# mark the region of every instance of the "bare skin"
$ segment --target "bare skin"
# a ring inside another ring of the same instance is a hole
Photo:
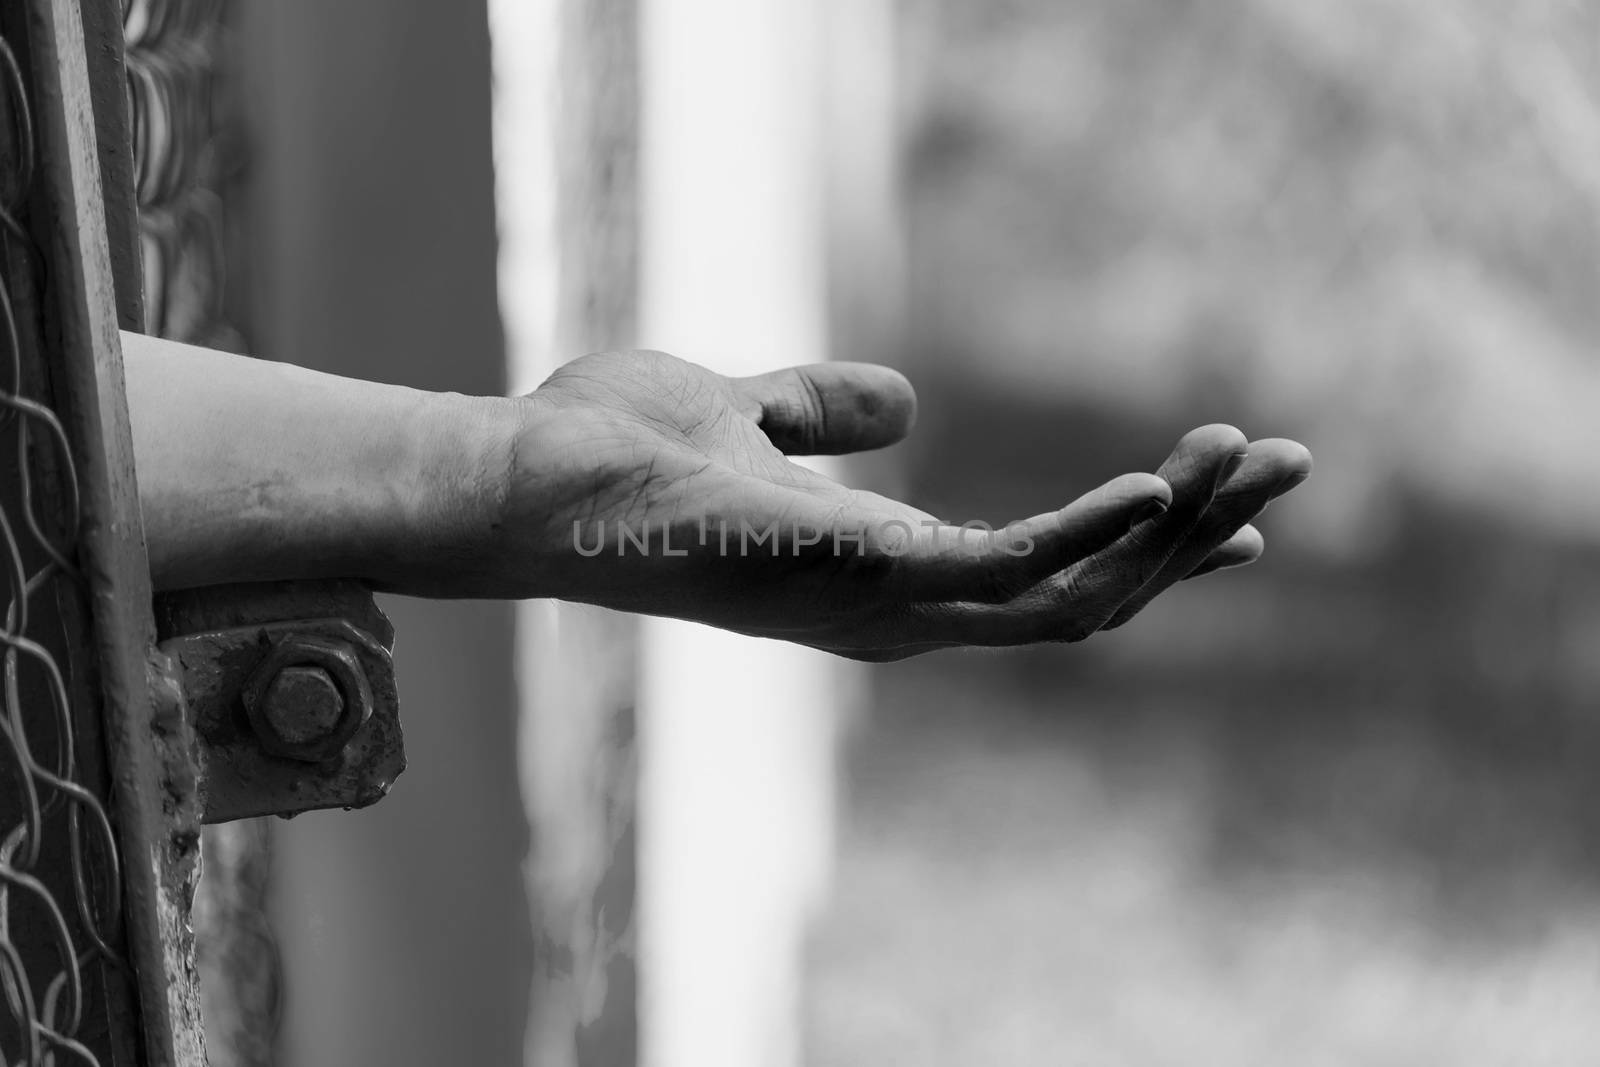
[[[420,393],[124,335],[131,415],[153,574],[158,588],[289,577],[353,576],[392,591],[430,596],[551,597],[692,620],[867,660],[896,659],[939,648],[1076,641],[1125,622],[1174,582],[1257,559],[1263,542],[1249,520],[1310,473],[1310,453],[1292,440],[1248,440],[1233,427],[1214,425],[1190,431],[1155,472],[1120,475],[1064,506],[991,533],[949,525],[909,505],[842,485],[790,461],[788,455],[849,453],[888,445],[906,436],[915,417],[915,393],[899,373],[874,365],[829,363],[736,380],[657,352],[611,353],[575,359],[526,398],[480,398]]]

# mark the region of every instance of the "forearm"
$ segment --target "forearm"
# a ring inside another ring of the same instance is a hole
[[[450,595],[462,572],[476,571],[491,543],[504,495],[507,400],[421,392],[123,334],[124,358],[141,503],[154,583],[160,589],[239,581],[349,576],[401,591]]]

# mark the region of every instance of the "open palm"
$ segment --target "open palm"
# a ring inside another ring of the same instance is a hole
[[[846,487],[787,459],[789,455],[842,454],[890,445],[908,433],[915,413],[915,393],[899,373],[871,364],[827,363],[734,380],[660,352],[591,355],[568,364],[522,401],[511,457],[500,557],[513,572],[496,578],[524,592],[703,622],[759,636],[783,638],[853,658],[885,661],[941,647],[1079,640],[1128,618],[1167,586],[1194,574],[1251,561],[1262,549],[1250,518],[1309,473],[1310,455],[1294,441],[1249,442],[1231,426],[1206,426],[1188,433],[1157,472],[1120,475],[1063,507],[993,530],[949,524],[899,501]]]

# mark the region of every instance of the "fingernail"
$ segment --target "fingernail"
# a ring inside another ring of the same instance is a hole
[[[1308,476],[1306,472],[1294,472],[1284,477],[1273,487],[1272,495],[1276,497],[1288,492],[1306,480]]]
[[[1221,467],[1215,485],[1219,488],[1226,483],[1239,468],[1247,457],[1248,453],[1233,453]]]
[[[1129,524],[1130,528],[1163,515],[1168,509],[1168,505],[1160,499],[1152,499],[1135,511]]]

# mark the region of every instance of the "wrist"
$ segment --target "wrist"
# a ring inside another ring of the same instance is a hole
[[[496,574],[506,563],[502,532],[519,419],[517,399],[417,392],[403,437],[404,458],[393,475],[400,514],[390,528],[397,533],[381,561],[381,571],[368,577],[376,587],[402,593],[443,597],[502,596]]]

